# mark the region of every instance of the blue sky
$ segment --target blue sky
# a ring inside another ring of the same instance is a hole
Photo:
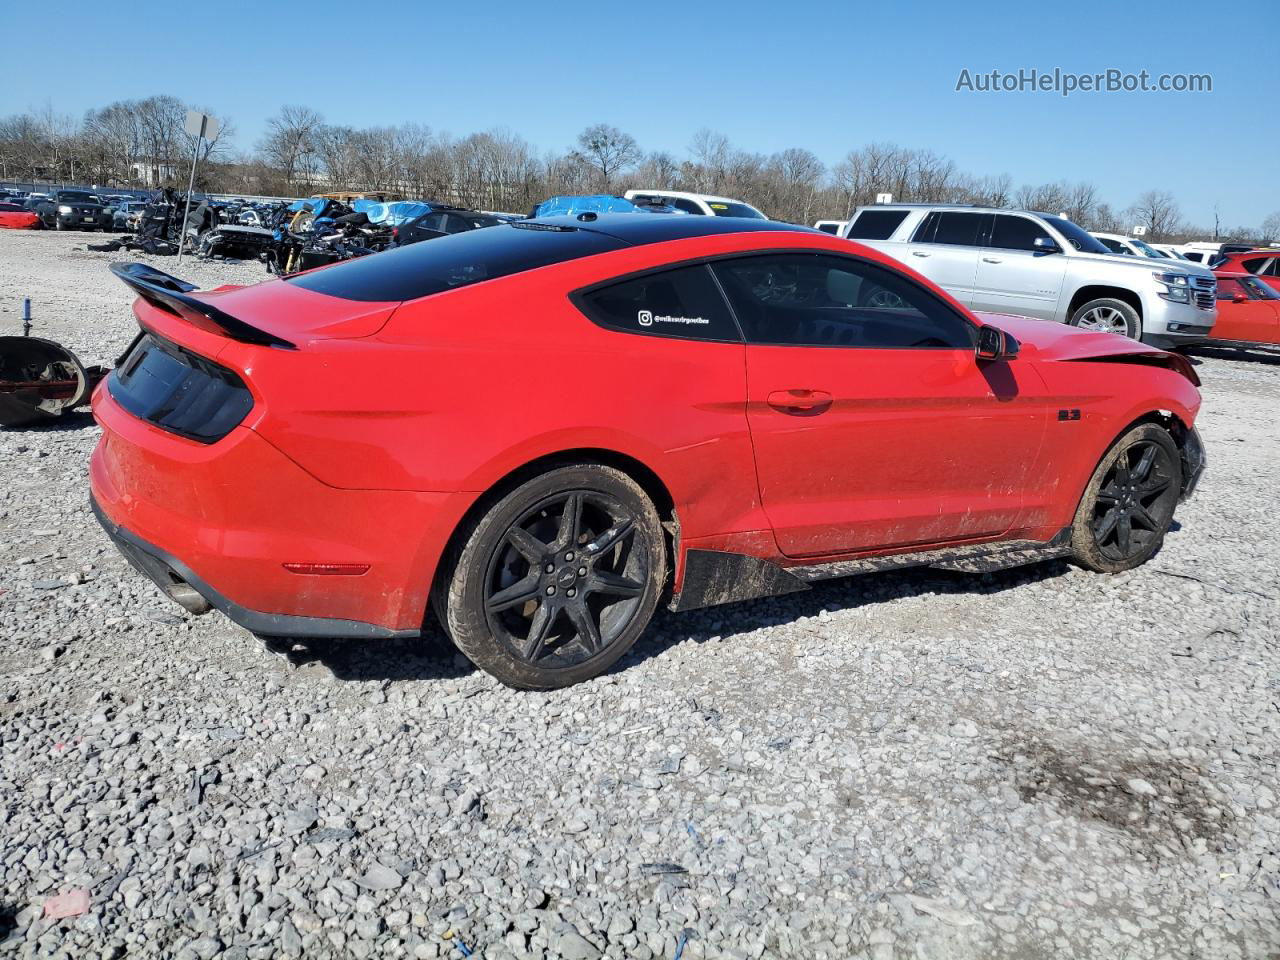
[[[609,122],[633,134],[646,149],[665,149],[681,157],[693,133],[703,126],[725,133],[737,147],[766,153],[790,146],[808,147],[828,164],[872,140],[932,148],[973,174],[1008,173],[1016,183],[1088,179],[1119,209],[1152,187],[1172,191],[1189,220],[1212,227],[1215,203],[1224,225],[1254,225],[1280,206],[1273,170],[1280,143],[1273,107],[1280,33],[1268,3],[1238,17],[1184,0],[1139,4],[1074,0],[1069,3],[814,3],[797,0],[613,4],[596,2],[441,4],[389,0],[365,6],[329,1],[190,4],[130,2],[131,32],[86,3],[14,4],[2,16],[8,37],[50,36],[50,42],[9,43],[0,114],[44,106],[72,114],[114,100],[167,92],[233,118],[241,147],[251,146],[281,103],[304,103],[334,122],[359,126],[415,121],[456,134],[505,126],[543,150],[564,149],[589,122]],[[998,93],[956,93],[960,71],[1055,69],[1080,73],[1106,70],[1212,74],[1213,93]],[[1264,176],[1232,175],[1232,160]],[[57,30],[66,18],[91,29]],[[170,31],[186,43],[161,40]]]

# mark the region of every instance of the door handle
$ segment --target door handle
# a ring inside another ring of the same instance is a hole
[[[767,395],[767,404],[780,412],[792,415],[815,415],[825,412],[833,403],[832,395],[824,391],[803,389],[773,391]]]
[[[982,257],[983,262],[993,264],[997,264],[1002,262],[1002,258],[992,257]]]
[[[916,257],[925,258],[929,257],[931,255],[927,252],[919,251],[912,251],[912,255]]]

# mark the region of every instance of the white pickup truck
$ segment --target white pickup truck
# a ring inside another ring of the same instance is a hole
[[[974,310],[1059,321],[1087,329],[1121,334],[1164,348],[1198,343],[1209,335],[1217,316],[1215,275],[1192,263],[1115,255],[1080,227],[1061,217],[1037,212],[953,205],[900,205],[860,206],[840,233],[909,265]]]

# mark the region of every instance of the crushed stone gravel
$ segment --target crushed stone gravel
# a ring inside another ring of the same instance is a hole
[[[433,631],[423,642],[307,644],[277,655],[218,614],[191,618],[130,569],[98,528],[87,505],[87,460],[99,431],[85,414],[45,429],[0,433],[0,957],[282,957],[542,958],[840,958],[1261,958],[1280,952],[1280,654],[1280,536],[1280,357],[1224,354],[1200,358],[1209,471],[1160,552],[1145,568],[1108,578],[1054,562],[985,577],[920,570],[832,582],[808,593],[658,618],[634,651],[606,676],[560,693],[514,693],[473,669]],[[105,269],[114,260],[150,258],[84,251],[85,234],[0,232],[0,330],[17,332],[23,295],[32,297],[37,334],[66,342],[87,363],[111,363],[135,333],[128,290]],[[266,279],[261,264],[184,261],[178,275],[204,286]],[[83,914],[45,917],[46,901],[88,890]]]

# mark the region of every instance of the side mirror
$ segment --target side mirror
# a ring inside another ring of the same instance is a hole
[[[1041,236],[1034,238],[1033,245],[1035,252],[1040,253],[1056,253],[1061,252],[1061,248],[1050,237]]]
[[[1245,303],[1248,299],[1245,293],[1237,292],[1233,294],[1231,299],[1233,303]]]
[[[1019,344],[1013,336],[993,326],[984,326],[979,329],[976,350],[976,358],[980,361],[1010,361],[1017,357],[1019,349]]]

